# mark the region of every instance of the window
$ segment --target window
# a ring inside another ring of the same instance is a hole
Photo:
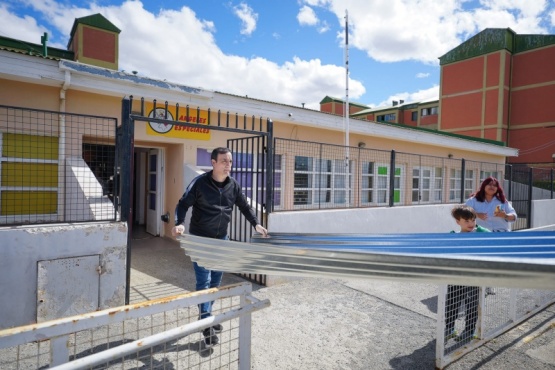
[[[440,167],[413,167],[412,188],[412,203],[416,203],[420,204],[425,203],[442,203],[443,187],[443,169]]]
[[[503,180],[502,174],[501,174],[497,171],[480,171],[480,183],[485,179],[489,177],[494,177],[497,179],[502,183]]]
[[[5,133],[0,133],[0,223],[31,221],[57,221],[58,203],[58,137]]]
[[[263,154],[256,156],[251,153],[234,152],[233,155],[232,175],[234,179],[238,181],[247,197],[260,204],[265,203],[266,199],[263,199],[264,190],[266,186],[264,175],[265,170],[263,162]],[[274,160],[275,171],[274,184],[274,205],[279,208],[281,205],[282,168],[281,155],[275,155]],[[211,158],[210,158],[212,150],[197,148],[197,159],[196,166],[206,172],[212,170]],[[256,194],[252,193],[255,188]]]
[[[351,203],[351,175],[347,176],[345,172],[345,160],[318,159],[304,156],[295,156],[294,173],[294,206],[308,206],[313,205],[324,206],[330,206],[339,204],[346,205]]]
[[[450,182],[449,201],[454,202],[459,202],[461,199],[461,170],[457,169],[451,169],[450,174]],[[466,170],[465,173],[464,191],[463,200],[468,199],[471,194],[475,192],[474,170]]]
[[[380,122],[395,122],[396,120],[396,114],[394,113],[389,113],[391,114],[379,115],[377,117],[377,121]]]
[[[361,203],[365,205],[389,205],[389,182],[389,172],[390,168],[388,164],[378,164],[374,162],[363,162],[362,165]],[[394,187],[393,192],[394,203],[397,204],[401,203],[402,195],[402,174],[403,170],[401,166],[396,166],[395,170]]]
[[[411,121],[412,121],[416,122],[418,119],[418,113],[417,111],[413,111],[412,113],[411,111]]]
[[[421,116],[436,115],[438,114],[438,107],[436,106],[437,107],[422,108],[421,111]]]
[[[205,172],[212,170],[211,158],[211,154],[212,150],[200,148],[197,148],[197,156],[196,165],[197,167]]]
[[[284,184],[283,173],[283,168],[284,162],[281,155],[276,154],[274,157],[274,183],[273,196],[274,208],[279,210],[282,206],[282,184]]]
[[[468,170],[468,168],[465,172],[465,178],[464,195],[464,199],[468,199],[476,190],[474,175],[474,170]]]

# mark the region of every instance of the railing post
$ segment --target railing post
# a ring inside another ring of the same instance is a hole
[[[394,205],[394,200],[395,172],[395,150],[391,150],[390,164],[390,168],[389,189],[389,207],[393,207]]]
[[[435,365],[437,369],[442,369],[446,365],[444,361],[445,347],[445,311],[447,291],[447,285],[441,283],[438,287],[437,312],[436,335],[436,354]]]

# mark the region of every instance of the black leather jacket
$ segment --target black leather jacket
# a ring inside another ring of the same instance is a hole
[[[199,236],[214,238],[224,238],[228,233],[228,227],[232,213],[233,207],[235,204],[254,228],[259,222],[254,212],[250,206],[237,181],[230,177],[227,177],[224,183],[224,187],[220,189],[215,183],[212,178],[212,171],[211,171],[198,176],[190,183],[185,192],[177,204],[175,212],[175,226],[184,224],[186,213],[189,208],[193,207],[189,229],[189,233]]]

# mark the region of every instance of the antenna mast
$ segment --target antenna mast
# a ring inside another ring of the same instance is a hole
[[[349,64],[348,41],[348,12],[349,11],[345,10],[345,66],[346,76],[345,119],[345,125],[346,129],[345,136],[345,152],[346,160],[345,158],[346,178],[346,204],[349,208],[351,201],[351,185],[349,159],[350,155],[349,150],[350,145],[349,140],[349,75]]]

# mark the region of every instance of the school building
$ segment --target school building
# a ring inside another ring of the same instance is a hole
[[[153,117],[153,121],[136,121],[134,129],[134,166],[133,203],[135,222],[146,224],[150,234],[168,236],[173,223],[160,221],[164,214],[171,215],[190,178],[189,170],[210,168],[209,153],[214,147],[227,145],[228,141],[243,138],[245,134],[215,127],[220,120],[272,121],[275,145],[273,179],[275,210],[381,207],[385,206],[454,203],[475,190],[483,177],[492,174],[502,178],[506,161],[529,161],[542,155],[551,156],[548,134],[555,123],[553,108],[546,101],[555,88],[555,72],[546,70],[549,60],[553,60],[555,49],[537,35],[535,44],[515,42],[521,38],[509,30],[487,30],[442,57],[442,86],[440,102],[398,103],[393,109],[369,112],[363,105],[352,104],[349,135],[350,149],[346,151],[344,122],[339,99],[325,98],[320,111],[187,86],[187,81],[162,81],[119,69],[119,29],[101,14],[75,19],[67,49],[50,48],[44,36],[41,44],[0,37],[0,210],[0,224],[64,220],[63,213],[69,214],[67,203],[78,191],[82,199],[92,199],[82,185],[82,178],[92,179],[104,200],[99,207],[110,207],[105,188],[113,174],[115,128],[122,120],[122,98],[133,96],[132,113]],[[25,153],[17,149],[27,142],[39,140],[41,149]],[[159,119],[194,122],[203,127],[194,128],[169,124]],[[21,198],[34,199],[39,195],[43,197],[39,205],[20,202]],[[494,43],[489,35],[505,35],[505,43]],[[90,119],[70,121],[64,114],[81,115]],[[98,117],[111,122],[103,127],[95,123]],[[534,152],[529,149],[532,142],[543,148]],[[251,158],[237,164],[248,168]],[[514,147],[520,148],[526,155],[522,159]],[[460,168],[460,159],[465,159],[466,167]],[[489,42],[488,47],[477,40],[483,39]],[[37,172],[54,175],[34,176]],[[395,154],[395,167],[390,165]],[[471,53],[468,45],[476,45]],[[98,211],[91,206],[91,215]],[[239,147],[235,154],[241,158]]]
[[[519,156],[507,158],[508,163],[517,163],[545,167],[555,167],[555,107],[552,103],[552,98],[555,94],[555,35],[520,35],[508,28],[504,29],[485,29],[439,58],[441,68],[439,100],[415,102],[393,101],[391,106],[370,108],[356,103],[350,106],[350,116],[368,120],[429,129],[502,142],[508,146],[519,150]],[[344,100],[326,97],[321,102],[321,110],[334,114],[343,114]]]

